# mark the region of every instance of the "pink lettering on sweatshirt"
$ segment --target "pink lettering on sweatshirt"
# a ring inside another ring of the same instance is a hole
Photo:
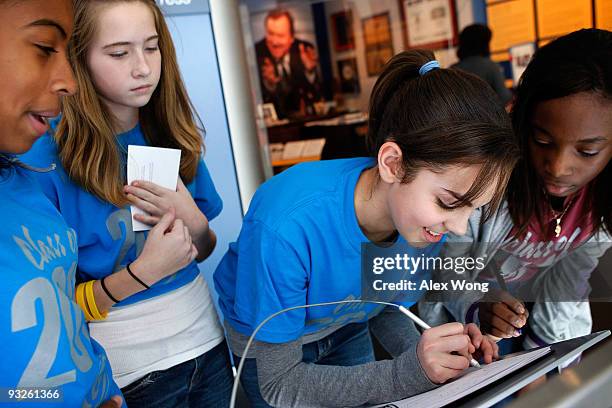
[[[552,233],[557,225],[556,220],[559,214],[555,214],[550,210],[546,212],[547,221],[543,227],[548,229],[543,231],[535,218],[529,223],[527,231],[523,238],[515,238],[516,229],[512,230],[500,248],[501,255],[497,260],[500,273],[507,282],[530,279],[537,273],[540,268],[551,266],[589,238],[593,230],[590,216],[583,216],[583,209],[588,200],[587,188],[583,188],[573,197],[569,197],[565,200],[566,204],[571,201],[570,206],[561,220],[561,234],[557,237]],[[552,236],[552,240],[545,238]]]

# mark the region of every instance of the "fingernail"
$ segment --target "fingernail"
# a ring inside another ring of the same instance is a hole
[[[515,319],[513,322],[513,325],[517,326],[522,324],[522,323],[521,319],[517,319],[519,318]]]
[[[521,333],[519,330],[515,330],[513,335],[515,336],[513,337],[518,337],[522,334]]]
[[[524,313],[525,310],[524,309],[522,306],[519,306],[518,311],[518,313],[522,313],[520,314]]]

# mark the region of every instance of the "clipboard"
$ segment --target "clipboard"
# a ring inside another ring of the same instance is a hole
[[[611,332],[607,330],[552,344],[552,345],[508,355],[503,357],[518,356],[540,350],[550,349],[548,353],[544,353],[533,361],[476,390],[465,396],[449,402],[444,405],[440,404],[435,406],[471,408],[476,407],[489,407],[509,396],[537,378],[574,359],[585,350],[609,336]],[[411,398],[404,400],[383,404],[377,407],[398,408],[411,405]]]
[[[509,375],[502,380],[489,385],[478,391],[453,403],[453,407],[471,408],[478,407],[489,407],[511,395],[541,376],[553,370],[574,359],[584,351],[608,337],[612,333],[608,330],[604,330],[584,336],[556,343],[550,345],[552,352],[541,359]]]

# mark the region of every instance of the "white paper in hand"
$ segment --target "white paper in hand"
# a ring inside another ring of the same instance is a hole
[[[173,149],[133,145],[128,145],[127,183],[130,184],[136,180],[143,180],[152,182],[167,189],[176,190],[178,181],[181,151],[177,149]],[[147,214],[144,211],[131,205],[132,225],[133,231],[142,231],[151,229],[152,227],[134,219],[134,214]]]

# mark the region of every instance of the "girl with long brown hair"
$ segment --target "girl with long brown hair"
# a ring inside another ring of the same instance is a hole
[[[38,177],[45,190],[79,237],[79,282],[75,292],[90,322],[91,335],[107,350],[115,378],[130,406],[225,406],[232,377],[227,348],[208,288],[196,265],[212,252],[217,238],[207,222],[219,214],[223,205],[202,159],[203,145],[201,132],[194,119],[196,115],[181,79],[171,37],[161,12],[153,0],[77,0],[75,7],[75,31],[69,50],[79,88],[76,94],[65,99],[63,115],[55,125],[55,132],[43,138],[24,159],[39,165],[57,162],[58,171]],[[181,149],[180,175],[176,192],[142,180],[126,185],[127,145],[141,145]],[[133,232],[129,203],[147,212],[134,218],[154,227],[149,233]]]

